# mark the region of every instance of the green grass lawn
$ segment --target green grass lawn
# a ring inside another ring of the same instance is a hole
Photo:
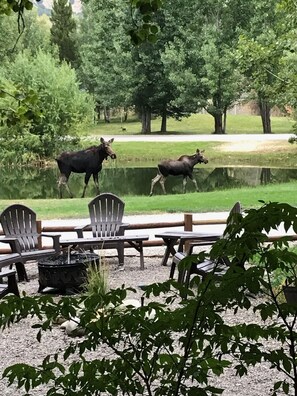
[[[260,144],[255,144],[255,147],[251,150],[244,151],[245,143],[241,147],[237,145],[235,146],[229,143],[207,142],[158,142],[158,144],[151,142],[117,142],[116,139],[112,146],[118,157],[115,164],[111,160],[104,166],[133,167],[149,167],[156,166],[161,160],[178,158],[183,154],[191,155],[195,153],[197,148],[205,151],[205,155],[209,161],[208,165],[212,167],[233,166],[248,166],[271,167],[288,168],[297,166],[297,144],[292,144],[285,141],[264,142]]]
[[[236,201],[240,201],[244,209],[247,208],[258,207],[261,205],[260,200],[267,202],[271,201],[282,202],[286,202],[295,206],[297,205],[297,182],[292,183],[272,184],[256,187],[242,188],[238,188],[227,190],[220,190],[216,191],[169,195],[156,195],[151,197],[145,196],[125,196],[121,197],[125,203],[125,215],[140,214],[174,213],[179,212],[184,213],[189,212],[193,213],[206,212],[229,211]],[[21,203],[26,205],[33,209],[38,215],[38,219],[88,218],[88,212],[87,205],[91,198],[75,198],[73,199],[49,199],[43,200],[35,199],[12,201],[15,203]],[[10,200],[0,200],[0,211],[12,203]]]
[[[213,133],[214,127],[213,117],[208,114],[194,114],[189,117],[184,118],[180,121],[170,118],[167,120],[167,134],[209,134]],[[131,116],[126,123],[121,123],[120,119],[112,119],[110,123],[101,122],[97,125],[89,128],[84,131],[83,134],[90,135],[108,136],[122,134],[140,134],[141,130],[141,123],[135,116]],[[260,116],[250,115],[227,115],[227,134],[263,134],[261,119]],[[272,129],[273,133],[292,133],[292,127],[295,122],[287,117],[271,117]],[[152,133],[159,133],[161,124],[161,118],[155,118],[151,122]],[[124,132],[122,127],[126,129]]]

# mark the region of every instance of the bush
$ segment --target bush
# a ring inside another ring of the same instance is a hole
[[[64,138],[70,135],[76,137],[79,129],[87,122],[91,122],[93,113],[94,104],[89,95],[80,91],[75,72],[65,63],[60,65],[52,55],[40,51],[34,57],[25,52],[18,55],[8,69],[0,71],[2,86],[5,82],[9,92],[17,92],[17,96],[11,95],[0,98],[0,107],[7,109],[6,119],[9,120],[0,128],[0,145],[4,151],[14,151],[18,161],[27,162],[29,153],[29,160],[32,156],[37,159],[44,158],[49,158],[61,151],[61,141],[63,141],[63,150],[73,147],[69,138],[66,147]],[[21,124],[19,115],[22,109],[29,123]],[[19,98],[30,94],[32,98],[20,106]]]

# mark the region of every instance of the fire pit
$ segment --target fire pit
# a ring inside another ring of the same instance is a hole
[[[71,252],[71,254],[64,253],[58,256],[49,257],[38,262],[39,280],[39,287],[38,292],[42,292],[46,288],[51,288],[65,294],[72,294],[80,292],[85,281],[87,268],[90,265],[95,264],[99,265],[99,257],[97,254],[89,252]]]

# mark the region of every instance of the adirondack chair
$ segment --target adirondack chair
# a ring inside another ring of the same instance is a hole
[[[218,261],[206,260],[202,262],[198,262],[194,259],[191,265],[187,270],[181,269],[179,271],[178,277],[178,281],[188,287],[189,285],[191,275],[196,274],[200,276],[204,280],[208,274],[215,271],[217,276],[220,276],[226,272],[230,264],[228,257],[222,257],[217,260]],[[173,259],[172,266],[176,267],[180,262],[183,259],[188,255],[191,255],[194,247],[197,246],[201,246],[201,243],[192,242],[189,248],[188,253],[178,252],[175,255]],[[236,202],[232,208],[229,213],[228,219],[232,222],[232,218],[236,213],[241,214],[242,210],[240,202]],[[225,233],[224,238],[228,237]]]
[[[80,227],[76,227],[76,231],[79,238],[84,238],[84,231],[91,231],[94,238],[101,237],[111,237],[113,240],[106,241],[98,247],[100,248],[113,248],[117,249],[118,255],[119,265],[124,266],[124,242],[118,241],[117,236],[124,235],[125,231],[130,225],[122,222],[125,204],[119,197],[111,193],[102,193],[94,198],[88,205],[90,218],[90,224]]]
[[[20,261],[21,259],[20,255],[15,253],[5,255],[0,255],[0,298],[7,294],[12,293],[18,296],[20,295],[17,283],[16,276],[16,271],[10,267],[17,261]],[[7,279],[7,283],[3,283],[3,279]]]
[[[50,256],[60,254],[60,246],[59,241],[60,235],[39,233],[37,229],[36,213],[32,209],[20,204],[15,204],[4,209],[0,216],[0,222],[5,236],[0,238],[0,242],[9,243],[12,252],[17,253],[22,256],[22,260],[15,263],[19,281],[28,280],[28,278],[24,264],[28,261],[38,260]],[[48,237],[52,238],[53,246],[45,249],[41,248],[41,237]]]

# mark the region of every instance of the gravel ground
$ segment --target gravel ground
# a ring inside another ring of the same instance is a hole
[[[41,362],[46,355],[65,348],[65,345],[69,343],[70,339],[62,330],[59,326],[53,328],[53,331],[43,336],[40,344],[36,340],[36,331],[30,327],[37,319],[27,319],[5,330],[1,335],[1,347],[0,374],[6,366],[20,362],[24,362],[36,365]],[[111,287],[117,287],[123,284],[137,288],[139,297],[141,294],[141,290],[138,286],[168,279],[169,273],[169,267],[161,267],[160,263],[164,248],[144,248],[145,260],[145,271],[139,269],[139,256],[135,256],[135,250],[129,249],[125,250],[126,259],[125,271],[117,271],[117,258],[108,256],[108,250],[105,254],[109,266],[109,282]],[[263,364],[250,369],[249,375],[242,378],[235,376],[234,369],[228,369],[224,375],[218,378],[214,378],[214,385],[225,389],[223,395],[228,396],[264,396],[272,394],[271,389],[274,381],[281,378],[278,372],[270,369],[268,365]],[[31,263],[26,265],[30,281],[20,283],[19,287],[21,291],[25,290],[28,295],[36,295],[38,288],[38,273],[36,263]],[[5,381],[1,379],[0,384],[0,396],[17,396],[24,395],[26,391],[20,391],[13,386],[9,388]],[[242,320],[247,322],[256,318],[252,315],[250,317],[245,313],[240,312],[235,316],[232,314],[226,314],[228,321]],[[46,392],[44,388],[40,388],[32,391],[29,395],[36,396],[45,396]]]

